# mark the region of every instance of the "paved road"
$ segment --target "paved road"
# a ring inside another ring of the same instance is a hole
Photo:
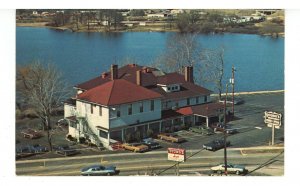
[[[223,138],[223,134],[221,133],[210,136],[202,136],[198,134],[187,131],[181,131],[177,133],[185,138],[188,141],[181,144],[175,144],[160,140],[156,140],[162,145],[162,148],[157,150],[140,154],[136,154],[122,151],[117,153],[109,154],[112,152],[92,152],[93,156],[56,159],[51,159],[44,162],[44,160],[30,162],[16,161],[16,171],[17,175],[80,175],[79,171],[82,167],[101,162],[107,164],[115,164],[121,170],[120,175],[136,175],[138,172],[142,174],[153,169],[156,173],[173,164],[167,161],[166,149],[169,147],[178,147],[185,148],[188,152],[187,156],[194,152],[201,150],[203,144],[219,138]],[[263,121],[264,111],[276,111],[284,114],[284,93],[263,93],[265,94],[243,95],[239,96],[245,100],[245,104],[239,105],[235,107],[235,111],[236,120],[229,123],[234,127],[239,129],[239,133],[232,135],[228,137],[232,144],[229,148],[229,158],[229,162],[241,164],[246,164],[249,170],[254,170],[256,167],[265,162],[275,154],[252,155],[242,156],[239,151],[234,150],[230,150],[234,148],[268,145],[271,138],[271,129],[266,126]],[[202,151],[186,162],[180,165],[184,174],[190,175],[192,171],[202,174],[208,174],[209,167],[217,164],[223,161],[223,149],[215,152]],[[271,165],[263,167],[255,171],[250,175],[283,175],[283,157],[278,161],[274,161]],[[279,129],[275,129],[275,142],[280,143],[280,138],[284,136],[284,125]],[[174,169],[171,169],[161,174],[164,175],[174,175]],[[48,157],[47,155],[42,155],[38,158],[42,159]],[[84,149],[82,155],[88,154]]]
[[[33,160],[19,161],[16,165],[16,174],[19,175],[46,176],[59,176],[80,175],[80,169],[86,166],[101,163],[105,165],[116,165],[120,172],[119,176],[136,175],[140,174],[144,175],[152,172],[161,175],[174,175],[176,168],[171,166],[176,164],[175,163],[167,160],[167,155],[165,151],[155,152],[142,154],[130,153],[125,153],[108,156],[97,156],[85,157],[63,158],[32,161]],[[269,173],[269,175],[283,175],[283,161],[284,155],[280,154],[277,158],[277,154],[271,153],[258,154],[242,155],[238,149],[228,149],[228,162],[236,164],[243,164],[249,169],[250,173],[249,175],[260,175],[259,171],[262,169],[279,169],[279,173]],[[180,174],[191,175],[209,175],[210,173],[209,168],[219,163],[223,162],[223,150],[212,152],[204,150],[198,151],[187,151],[187,161],[179,165],[180,169]],[[264,175],[268,175],[268,171],[264,171]],[[266,166],[266,162],[272,162]]]

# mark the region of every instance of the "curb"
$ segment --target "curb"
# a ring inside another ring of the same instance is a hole
[[[240,148],[240,151],[241,155],[248,155],[247,151],[263,151],[261,152],[255,152],[256,154],[259,153],[270,153],[268,152],[262,152],[265,151],[280,150],[284,150],[284,147],[273,147],[265,146],[263,147],[254,147],[244,148]]]

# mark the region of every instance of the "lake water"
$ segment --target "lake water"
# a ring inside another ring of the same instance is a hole
[[[164,52],[168,35],[176,33],[150,32],[101,33],[74,33],[67,31],[60,31],[46,28],[16,27],[16,64],[25,64],[35,60],[54,63],[62,72],[65,78],[72,86],[100,75],[103,71],[108,70],[111,64],[126,58],[133,58],[141,65],[149,65],[160,55]],[[225,47],[225,80],[229,79],[231,75],[231,66],[234,65],[237,70],[235,74],[236,91],[278,90],[279,89],[284,89],[284,38],[275,38],[256,35],[242,34],[218,34],[214,35],[199,35],[197,39],[203,48],[215,48],[221,45]]]

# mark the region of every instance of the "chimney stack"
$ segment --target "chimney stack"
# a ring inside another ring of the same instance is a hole
[[[139,71],[136,71],[136,84],[140,86],[142,85],[142,75],[141,70],[137,70]]]
[[[193,83],[194,82],[193,77],[193,67],[191,66],[186,66],[184,69],[184,73],[185,81]]]
[[[111,67],[111,80],[119,79],[118,78],[118,65],[116,65],[112,64]]]

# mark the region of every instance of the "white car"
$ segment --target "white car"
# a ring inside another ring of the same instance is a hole
[[[229,173],[233,173],[238,175],[242,173],[243,174],[247,173],[248,170],[244,167],[246,166],[238,165],[236,165],[232,164],[228,163],[230,164],[227,164],[227,172]],[[220,173],[218,174],[225,172],[225,164],[222,164],[212,167],[211,168],[212,171],[215,172]]]
[[[97,165],[93,165],[91,166],[86,167],[82,169],[81,170],[81,175],[84,176],[93,176],[100,175],[98,176],[104,175],[111,176],[109,175],[114,175],[118,173],[118,170],[116,170],[116,166],[107,166]]]

